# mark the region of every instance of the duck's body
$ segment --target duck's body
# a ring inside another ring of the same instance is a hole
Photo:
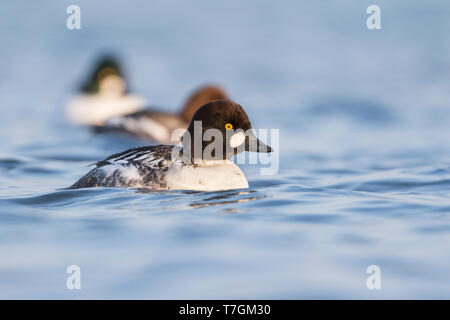
[[[216,100],[201,107],[194,115],[190,124],[183,137],[181,146],[163,145],[134,148],[111,156],[95,164],[95,168],[70,187],[71,189],[97,187],[123,187],[144,188],[154,190],[184,190],[213,191],[248,188],[248,182],[240,168],[228,159],[242,151],[265,152],[271,152],[270,148],[258,140],[251,131],[251,125],[246,113],[240,105],[228,100]],[[217,134],[214,140],[207,134],[213,131]],[[236,133],[233,128],[237,129]]]
[[[208,191],[248,188],[247,179],[239,167],[229,160],[209,161],[193,164],[188,163],[181,155],[176,157],[172,161],[172,152],[179,154],[180,148],[175,146],[165,145],[135,148],[112,156],[102,161],[95,163],[96,167],[88,173],[72,186],[72,189],[102,186],[106,187],[120,187],[143,188],[157,191],[170,190],[185,190]]]
[[[149,109],[141,110],[124,115],[115,116],[110,118],[101,126],[95,128],[97,132],[107,132],[124,133],[141,139],[163,143],[178,143],[183,133],[183,129],[187,128],[193,115],[200,107],[209,102],[219,99],[226,99],[227,95],[223,89],[214,85],[206,85],[199,88],[189,96],[180,112],[174,113],[161,111],[156,109]]]
[[[77,124],[93,126],[102,126],[108,118],[119,116],[132,113],[142,109],[146,105],[146,101],[142,98],[136,95],[127,92],[126,82],[119,64],[114,58],[107,56],[101,58],[90,76],[80,89],[80,93],[70,100],[67,106],[66,113],[69,120]]]

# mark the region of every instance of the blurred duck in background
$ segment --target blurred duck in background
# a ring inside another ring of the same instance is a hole
[[[121,116],[112,117],[106,121],[104,125],[95,128],[97,132],[113,132],[124,133],[141,139],[164,143],[178,143],[184,132],[175,132],[179,134],[173,134],[176,129],[186,129],[188,126],[195,112],[201,107],[209,102],[220,99],[228,99],[227,93],[220,87],[216,85],[205,85],[200,87],[189,96],[181,110],[177,113],[164,112],[159,110],[147,109]]]
[[[68,103],[66,111],[67,116],[72,122],[83,125],[100,126],[104,124],[106,120],[112,117],[132,113],[141,109],[146,105],[146,101],[142,98],[128,93],[122,70],[117,60],[113,57],[108,55],[100,58],[87,82],[81,86],[80,94],[75,97]]]

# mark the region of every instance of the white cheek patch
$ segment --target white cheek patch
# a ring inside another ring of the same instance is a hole
[[[243,143],[245,142],[245,134],[241,131],[238,132],[234,134],[230,137],[230,145],[232,148],[236,148],[237,147]]]

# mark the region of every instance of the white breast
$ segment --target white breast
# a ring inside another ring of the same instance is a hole
[[[219,161],[220,162],[212,161],[206,162],[199,166],[189,166],[183,165],[179,160],[172,163],[165,177],[168,189],[173,190],[185,190],[208,191],[214,191],[238,189],[248,188],[249,187],[247,179],[239,167],[229,160]]]

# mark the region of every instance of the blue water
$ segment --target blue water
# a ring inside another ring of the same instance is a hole
[[[442,1],[274,1],[109,1],[103,5],[98,1],[77,0],[82,16],[82,30],[65,29],[66,9],[71,1],[1,1],[0,6],[0,298],[417,298],[450,298],[450,5]],[[198,192],[144,192],[132,189],[62,190],[87,172],[89,163],[145,142],[111,136],[96,136],[67,122],[63,114],[65,102],[73,95],[97,54],[112,51],[119,54],[126,66],[132,90],[148,99],[151,104],[175,111],[193,87],[211,81],[223,85],[248,112],[255,128],[280,128],[280,170],[275,176],[260,176],[259,166],[243,166],[251,187],[247,190],[208,193]],[[382,31],[366,29],[366,8],[373,3],[381,6]],[[81,269],[81,290],[66,289],[66,267],[77,264]],[[381,271],[381,290],[367,290],[367,266],[378,265]]]

